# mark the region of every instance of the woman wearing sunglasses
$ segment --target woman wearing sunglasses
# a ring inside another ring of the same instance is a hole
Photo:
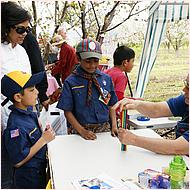
[[[1,50],[2,54],[1,61],[1,77],[10,72],[14,70],[20,70],[31,74],[31,66],[29,61],[28,56],[24,48],[20,45],[23,41],[25,37],[30,30],[28,26],[31,18],[30,14],[20,6],[13,2],[2,2],[1,5]],[[8,157],[2,141],[1,158],[1,188],[12,188],[12,183],[13,181],[12,176],[13,170]],[[1,133],[5,129],[7,125],[7,121],[10,111],[8,108],[11,104],[9,101],[5,106],[1,107]],[[1,102],[6,98],[1,94]]]

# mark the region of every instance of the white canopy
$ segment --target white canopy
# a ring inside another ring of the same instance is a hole
[[[189,3],[184,1],[154,1],[150,3],[149,14],[147,29],[145,36],[145,40],[143,49],[140,61],[140,66],[139,68],[134,97],[143,97],[145,89],[147,85],[149,77],[150,72],[152,69],[154,65],[156,58],[157,52],[159,48],[163,34],[165,33],[166,25],[168,21],[172,21],[171,22],[183,19],[189,19]]]

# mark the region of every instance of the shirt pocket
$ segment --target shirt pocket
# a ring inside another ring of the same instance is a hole
[[[72,91],[74,96],[80,96],[85,94],[86,90],[85,86],[83,85],[80,85],[72,87]]]
[[[77,109],[81,108],[80,109],[84,106],[86,105],[87,92],[85,87],[81,87],[83,88],[76,88],[72,89],[73,93],[74,102],[76,109]]]

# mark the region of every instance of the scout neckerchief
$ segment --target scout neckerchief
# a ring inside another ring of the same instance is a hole
[[[88,89],[87,96],[88,94],[87,99],[87,105],[89,106],[91,101],[92,95],[92,83],[93,81],[95,85],[103,100],[106,101],[106,100],[103,95],[102,90],[101,92],[100,86],[98,82],[96,77],[99,75],[96,73],[91,73],[93,74],[88,73],[83,70],[85,72],[81,73],[77,72],[77,69],[75,69],[72,73],[75,75],[79,76],[88,80]]]

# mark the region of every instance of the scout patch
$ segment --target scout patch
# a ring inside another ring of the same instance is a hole
[[[103,80],[103,85],[106,86],[106,82],[107,81]]]
[[[96,46],[95,42],[91,41],[89,44],[89,48],[92,50],[95,50]]]
[[[14,129],[16,130],[11,130],[10,133],[11,138],[14,138],[19,136],[19,129]]]
[[[103,89],[101,88],[102,93],[104,98],[106,99],[104,101],[102,97],[100,94],[99,100],[105,104],[107,105],[108,104],[111,97],[111,94],[105,89]]]

